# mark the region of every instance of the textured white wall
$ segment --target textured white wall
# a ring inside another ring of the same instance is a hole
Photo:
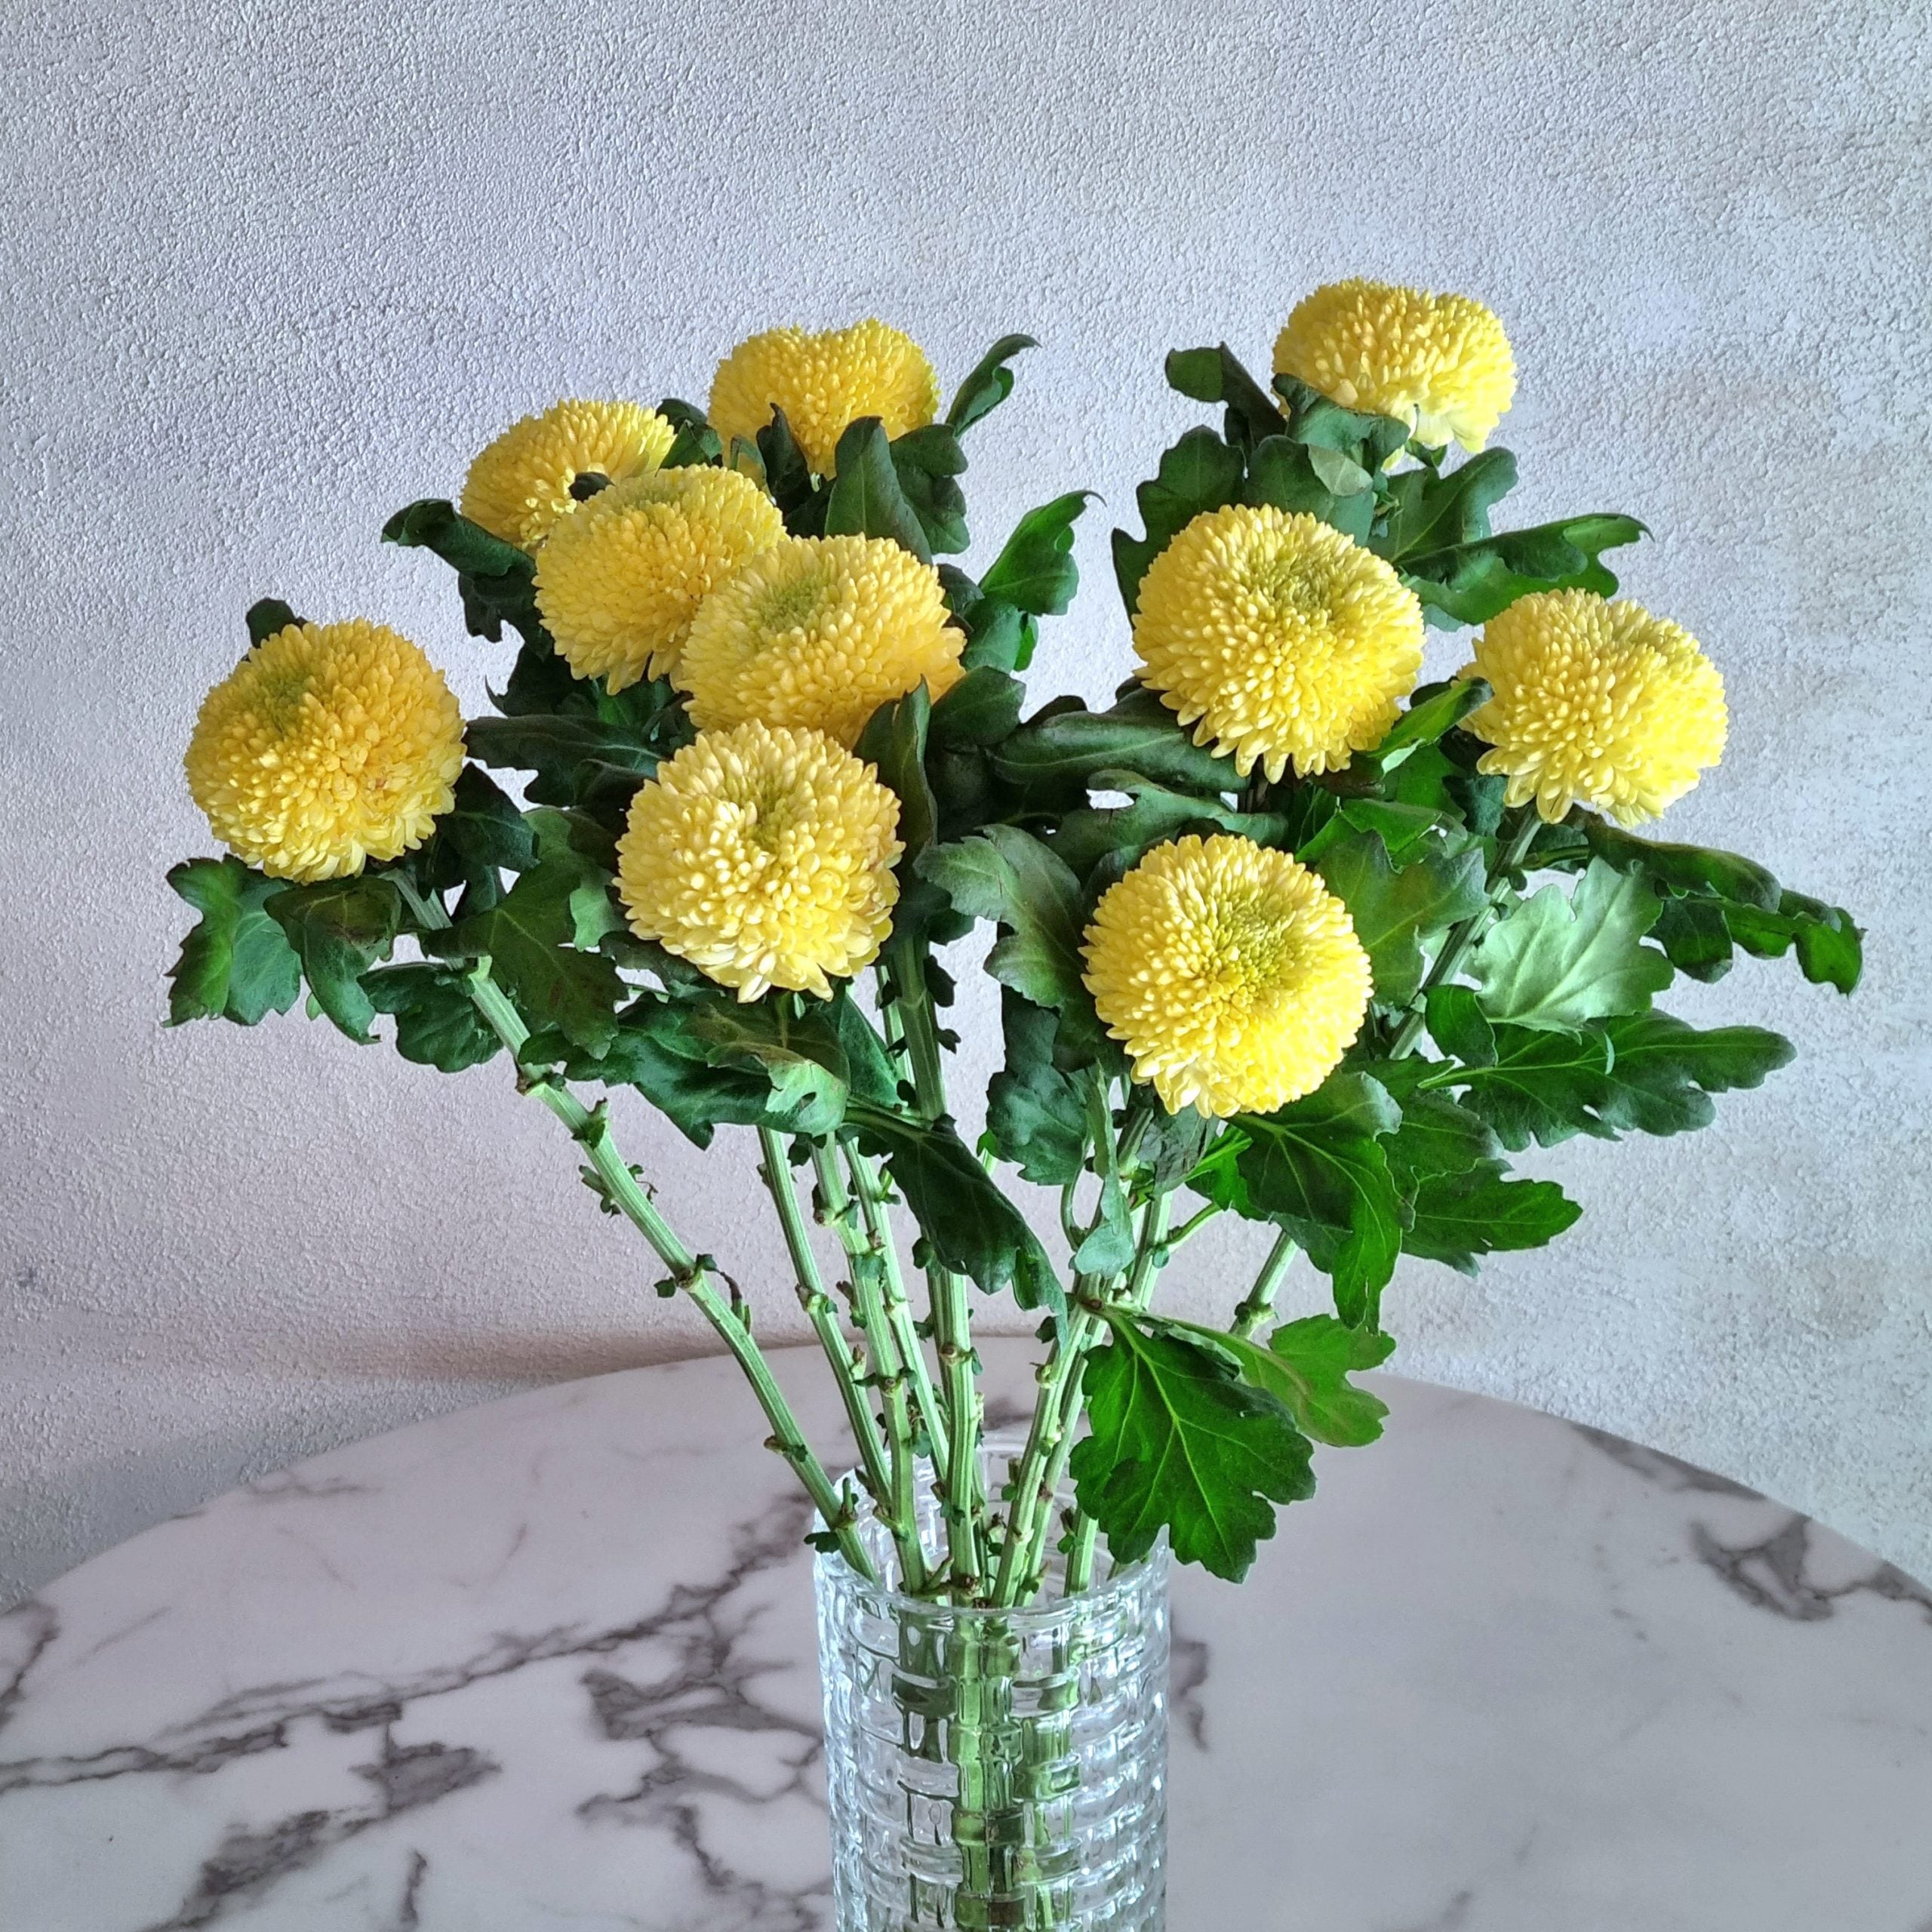
[[[1740,970],[1683,1010],[1769,1021],[1800,1041],[1799,1064],[1694,1140],[1563,1149],[1543,1162],[1589,1210],[1559,1251],[1496,1266],[1477,1284],[1412,1263],[1390,1300],[1407,1371],[1507,1393],[1629,1432],[1766,1487],[1923,1571],[1932,1570],[1932,1334],[1925,1163],[1924,637],[1927,621],[1926,11],[1883,1],[1309,0],[1309,4],[641,5],[635,0],[414,8],[78,1],[13,11],[5,43],[4,435],[5,914],[1,919],[0,1599],[251,1470],[518,1383],[696,1349],[706,1340],[579,1189],[553,1125],[489,1070],[455,1084],[302,1022],[161,1031],[162,975],[184,919],[162,872],[208,843],[177,776],[195,703],[242,648],[244,606],[273,593],[315,614],[379,614],[422,638],[472,700],[503,659],[462,635],[441,566],[375,542],[389,509],[456,486],[470,450],[513,416],[565,392],[703,395],[715,356],[752,327],[884,314],[927,343],[949,381],[1001,331],[1038,334],[1018,398],[974,439],[977,529],[995,537],[1024,505],[1082,483],[1106,493],[1080,547],[1088,592],[1042,651],[1041,678],[1103,694],[1127,661],[1104,540],[1160,447],[1197,413],[1161,387],[1162,352],[1223,334],[1260,362],[1291,300],[1319,281],[1364,271],[1479,293],[1507,318],[1524,374],[1508,435],[1530,478],[1515,511],[1628,508],[1656,529],[1626,580],[1704,638],[1729,678],[1734,730],[1727,767],[1672,817],[1676,832],[1743,845],[1870,922],[1869,986],[1848,1003],[1772,964]],[[749,1168],[741,1146],[704,1157],[642,1118],[629,1134],[698,1244],[716,1248],[786,1328],[775,1244],[740,1225]],[[1254,1238],[1203,1237],[1184,1285],[1227,1300]]]

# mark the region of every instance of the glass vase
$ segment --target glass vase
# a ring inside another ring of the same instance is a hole
[[[1055,1575],[1031,1606],[997,1611],[940,1604],[900,1592],[889,1537],[868,1521],[865,1541],[882,1582],[868,1583],[836,1552],[818,1558],[816,1586],[838,1932],[1156,1932],[1164,1924],[1169,1564],[1164,1549],[1067,1599]],[[1004,1478],[1011,1446],[994,1439],[986,1456],[992,1494]],[[939,1544],[937,1505],[922,1491],[921,1531],[929,1550]]]

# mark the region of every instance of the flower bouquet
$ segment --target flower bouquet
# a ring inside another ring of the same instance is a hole
[[[659,1294],[690,1299],[741,1367],[769,1436],[814,1503],[841,1925],[1149,1927],[1161,1918],[1166,1558],[1239,1579],[1283,1506],[1312,1494],[1313,1447],[1370,1443],[1384,1406],[1351,1377],[1389,1355],[1380,1305],[1401,1253],[1472,1272],[1483,1254],[1551,1241],[1580,1211],[1551,1180],[1514,1177],[1509,1158],[1573,1137],[1683,1132],[1790,1058],[1783,1038],[1747,1025],[1699,1030],[1652,1005],[1675,974],[1715,980],[1742,950],[1850,992],[1860,971],[1857,927],[1746,858],[1635,834],[1719,759],[1727,724],[1720,675],[1681,628],[1622,599],[1604,558],[1644,534],[1616,513],[1495,529],[1517,465],[1487,441],[1514,392],[1514,358],[1496,317],[1468,299],[1352,281],[1312,294],[1287,318],[1266,387],[1223,346],[1169,355],[1171,386],[1219,413],[1164,453],[1112,554],[1137,666],[1109,709],[1025,693],[1041,626],[1073,597],[1077,491],[1026,513],[977,577],[935,558],[966,552],[968,441],[1011,392],[1023,336],[997,342],[946,407],[928,358],[883,324],[753,336],[719,365],[707,405],[567,401],[509,428],[475,457],[459,499],[411,503],[383,532],[451,566],[468,631],[506,650],[495,715],[468,721],[422,650],[381,624],[254,605],[248,655],[205,701],[186,758],[189,788],[226,851],[169,874],[198,917],[174,971],[171,1016],[254,1023],[297,1002],[363,1043],[385,1019],[403,1056],[452,1072],[490,1066],[557,1118],[600,1204],[643,1237]],[[721,1127],[749,1130],[808,1324],[843,1400],[854,1466],[843,1475],[801,1434],[733,1276],[692,1246],[617,1140],[611,1097],[639,1094],[700,1146]],[[986,924],[1004,1040],[976,1143],[955,1124],[943,949]],[[988,1441],[973,1337],[976,1297],[1009,1295],[1038,1321],[1038,1396],[1024,1432]],[[1208,1324],[1161,1311],[1160,1272],[1204,1222],[1231,1214],[1262,1224],[1253,1282]],[[1275,1299],[1297,1254],[1330,1283],[1333,1311],[1278,1320]],[[1476,632],[1448,681],[1419,685],[1428,626]]]

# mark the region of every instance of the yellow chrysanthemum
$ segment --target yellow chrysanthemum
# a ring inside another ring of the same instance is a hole
[[[1346,767],[1354,750],[1372,749],[1387,731],[1422,664],[1423,620],[1419,603],[1389,565],[1318,518],[1266,506],[1231,506],[1195,517],[1155,559],[1142,581],[1133,629],[1141,678],[1186,724],[1195,723],[1195,741],[1232,755],[1243,776],[1259,761],[1277,781],[1291,760],[1303,775]]]
[[[1516,382],[1513,353],[1500,322],[1491,310],[1475,300],[1357,279],[1323,287],[1297,304],[1276,341],[1275,373],[1296,378],[1348,408],[1395,417],[1408,423],[1416,438],[1432,448],[1456,441],[1469,451],[1481,451],[1512,401]]]
[[[262,641],[204,700],[184,761],[190,793],[223,844],[269,875],[305,882],[356,874],[368,858],[391,859],[422,842],[438,815],[450,809],[464,752],[461,711],[441,676],[417,647],[390,629],[365,620],[291,626]]]
[[[937,377],[925,355],[910,338],[875,318],[816,334],[789,327],[757,334],[738,346],[717,369],[709,403],[708,419],[728,449],[734,438],[752,439],[769,423],[774,408],[783,410],[793,437],[815,473],[829,475],[838,438],[854,420],[877,416],[891,439],[928,425],[937,414],[940,396]]]
[[[703,730],[727,728],[748,720],[819,730],[850,748],[878,707],[925,682],[935,698],[958,681],[964,633],[949,626],[937,572],[889,540],[844,536],[786,539],[755,554],[700,605],[675,668],[676,681],[689,694],[691,716]]]
[[[1155,848],[1102,897],[1085,936],[1086,982],[1108,1032],[1126,1046],[1137,1080],[1152,1083],[1170,1113],[1191,1106],[1208,1118],[1269,1112],[1319,1087],[1358,1035],[1372,990],[1370,965],[1346,908],[1312,872],[1286,854],[1234,835],[1190,836]]]
[[[658,413],[635,403],[566,400],[538,414],[524,417],[491,441],[471,463],[459,506],[462,514],[502,540],[531,552],[539,548],[558,522],[578,508],[570,486],[582,474],[601,474],[616,484],[658,469],[676,438],[674,426]]]
[[[672,670],[703,598],[744,560],[783,537],[783,517],[769,497],[749,478],[715,467],[694,466],[654,472],[600,492],[557,528],[540,552],[535,582],[537,605],[558,651],[578,678],[605,677],[611,692]]]
[[[703,734],[664,764],[634,797],[618,849],[618,889],[638,935],[660,943],[749,1001],[774,986],[830,997],[829,977],[848,977],[873,961],[888,933],[898,889],[892,869],[903,848],[897,835],[900,801],[874,770],[820,733],[749,724]]]
[[[1700,772],[1718,763],[1727,739],[1727,715],[1721,675],[1686,631],[1629,600],[1609,601],[1586,590],[1527,595],[1489,622],[1463,674],[1487,680],[1494,694],[1465,720],[1465,728],[1495,747],[1478,761],[1481,771],[1508,774],[1507,803],[1514,807],[1534,800],[1542,819],[1555,823],[1579,801],[1629,826],[1652,819],[1695,784]]]

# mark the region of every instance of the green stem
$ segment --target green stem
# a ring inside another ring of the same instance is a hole
[[[811,1450],[746,1321],[711,1280],[711,1271],[681,1241],[616,1148],[602,1104],[588,1110],[569,1091],[547,1078],[532,1080],[523,1074],[519,1084],[552,1112],[583,1149],[605,1199],[638,1230],[668,1270],[672,1283],[688,1296],[738,1362],[771,1426],[770,1446],[792,1466],[848,1561],[867,1580],[877,1580],[875,1570],[857,1534],[854,1512]],[[529,1029],[509,998],[491,978],[488,958],[477,960],[466,975],[472,1001],[515,1059],[529,1038]],[[440,903],[421,895],[399,871],[389,874],[424,929],[438,929],[451,923]]]
[[[1389,1047],[1389,1059],[1404,1058],[1414,1048],[1425,1023],[1427,995],[1452,978],[1514,883],[1513,876],[1527,856],[1540,822],[1533,804],[1525,808],[1500,860],[1484,906],[1451,929],[1423,984],[1414,997]]]
[[[884,1514],[893,1493],[884,1443],[864,1391],[864,1369],[848,1343],[838,1321],[836,1304],[824,1285],[811,1243],[806,1217],[786,1156],[783,1137],[771,1128],[758,1129],[761,1155],[761,1174],[774,1201],[795,1272],[798,1297],[832,1370],[854,1440],[865,1487]]]
[[[1293,1238],[1284,1232],[1274,1243],[1251,1289],[1235,1309],[1230,1331],[1237,1337],[1246,1340],[1268,1315],[1297,1247]]]
[[[848,1257],[855,1312],[871,1352],[885,1411],[885,1441],[889,1466],[879,1495],[880,1514],[894,1539],[900,1561],[901,1586],[909,1593],[921,1592],[928,1585],[927,1563],[918,1531],[912,1425],[908,1402],[906,1374],[886,1316],[881,1284],[885,1266],[844,1185],[835,1155],[829,1147],[815,1146],[813,1156],[820,1198]]]

